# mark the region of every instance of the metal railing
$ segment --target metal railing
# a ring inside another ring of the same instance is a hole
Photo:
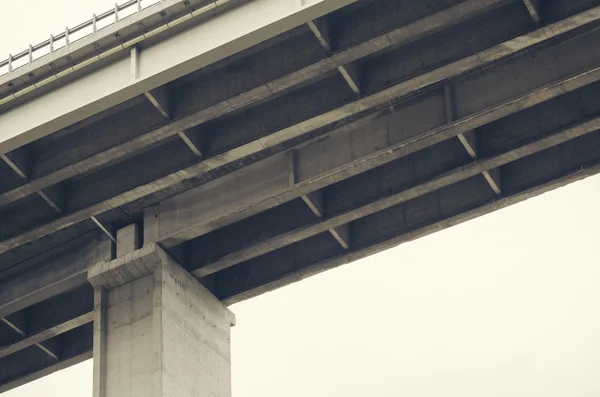
[[[54,52],[55,51],[77,41],[132,15],[136,14],[149,7],[161,2],[161,0],[129,0],[122,4],[115,4],[114,8],[98,15],[94,14],[91,19],[72,28],[66,27],[64,31],[56,35],[50,35],[49,39],[35,45],[31,45],[25,50],[15,55],[9,54],[7,59],[0,61],[0,76],[4,75],[30,64],[34,61]]]

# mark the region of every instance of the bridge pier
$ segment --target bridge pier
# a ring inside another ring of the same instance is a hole
[[[94,397],[107,397],[216,396],[231,397],[230,328],[235,322],[235,317],[223,304],[157,245],[150,243],[141,248],[123,255],[112,261],[99,264],[88,271],[88,278],[94,287],[95,294],[93,350],[94,364]]]

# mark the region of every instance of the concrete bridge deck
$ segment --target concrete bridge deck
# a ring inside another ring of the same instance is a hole
[[[159,29],[146,40],[127,23],[113,25],[94,54],[87,51],[99,35],[82,42],[69,60],[60,52],[0,77],[0,392],[92,356],[94,294],[87,275],[92,266],[129,255],[132,259],[156,243],[224,303],[231,304],[501,208],[594,174],[600,170],[600,0],[436,0],[289,1],[257,0],[222,2],[162,2],[137,18],[154,18],[166,9],[172,13],[148,27],[135,23],[136,29]]]

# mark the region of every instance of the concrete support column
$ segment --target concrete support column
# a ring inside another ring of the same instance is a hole
[[[95,289],[94,362],[94,397],[160,397],[164,396],[191,397],[231,397],[230,346],[230,328],[235,322],[235,317],[223,304],[157,245],[150,243],[142,248],[119,257],[114,260],[97,265],[88,272],[88,278]]]

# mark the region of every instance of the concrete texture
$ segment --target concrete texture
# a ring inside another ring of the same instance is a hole
[[[112,263],[90,270],[90,281],[95,286],[96,304],[95,308],[96,324],[94,335],[94,397],[115,396],[231,396],[230,328],[235,322],[233,314],[215,297],[157,246],[151,245],[139,251],[133,252],[127,257],[132,262],[125,262],[118,259]],[[132,267],[140,269],[140,273],[132,276]],[[139,264],[139,260],[146,264],[142,270]]]
[[[314,0],[302,7],[298,7],[295,0],[262,0],[242,5],[224,14],[208,20],[145,49],[139,60],[137,79],[132,81],[129,54],[101,68],[5,112],[0,115],[0,123],[5,126],[0,137],[0,152],[5,153],[43,137],[184,75],[244,49],[356,0]],[[214,3],[218,7],[227,3],[227,0]]]
[[[125,205],[144,196],[179,184],[182,178],[193,178],[266,150],[271,150],[287,141],[299,138],[334,123],[339,123],[361,111],[384,106],[392,98],[399,100],[425,88],[429,88],[453,78],[457,79],[469,70],[474,72],[483,67],[500,61],[524,50],[538,45],[561,34],[568,33],[581,26],[594,22],[600,15],[600,11],[596,8],[589,11],[502,43],[502,37],[491,38],[501,43],[485,50],[394,85],[328,111],[313,98],[300,98],[277,114],[305,120],[288,126],[275,120],[272,133],[264,137],[253,136],[254,140],[225,151],[221,150],[198,163],[197,158],[184,143],[168,142],[161,152],[171,152],[163,162],[168,169],[177,171],[165,174],[164,169],[153,175],[145,165],[160,152],[149,152],[131,163],[97,174],[98,178],[107,179],[126,178],[135,169],[141,177],[147,178],[147,183],[134,189],[126,185],[113,184],[115,191],[93,189],[100,181],[87,177],[87,184],[71,186],[72,198],[69,202],[66,215],[39,228],[3,241],[0,245],[0,252],[69,226],[114,207]],[[517,84],[502,84],[503,90],[482,91],[483,84],[474,85],[472,75],[464,84],[468,87],[476,87],[479,95],[485,94],[485,98],[478,98],[477,104],[468,115],[485,110],[484,106],[505,101],[517,93],[527,94],[530,88],[553,82],[558,86],[561,82],[551,70],[547,73],[533,73],[533,78],[525,77]],[[257,126],[257,133],[269,127],[262,118],[254,121],[243,115],[237,117],[248,133],[254,131],[248,124]],[[570,77],[572,72],[582,67],[573,59],[559,71],[561,75]],[[352,97],[335,94],[333,80],[331,88],[323,91],[332,94],[334,102],[342,104]],[[456,117],[466,118],[463,106],[457,98],[456,103]],[[186,126],[169,124],[166,128],[174,134]],[[545,62],[532,53],[522,62]],[[7,202],[11,202],[22,194],[14,191],[8,193]],[[303,103],[314,103],[313,108],[302,107],[306,113],[291,110],[301,107]],[[524,65],[524,71],[543,70],[532,65]],[[590,45],[594,42],[588,35],[580,40]],[[453,87],[458,99],[463,95],[460,87]],[[589,58],[581,58],[581,62],[589,64],[596,61]],[[237,126],[235,116],[232,122],[238,135],[241,125]],[[477,46],[481,45],[489,38],[482,36]],[[512,65],[503,71],[512,76]],[[465,46],[457,46],[461,53],[465,52]],[[40,214],[38,218],[48,218],[48,214]],[[247,137],[237,136],[239,140],[247,140]],[[485,74],[489,79],[497,74]],[[566,42],[564,46],[572,46],[572,42]],[[137,185],[143,179],[135,179]],[[506,64],[514,65],[512,59]],[[27,227],[26,223],[19,221],[21,225]],[[474,97],[465,93],[468,99]],[[545,52],[551,57],[553,52]],[[114,148],[120,152],[124,148]],[[497,78],[492,85],[498,84]],[[506,106],[515,106],[512,102]],[[110,198],[103,196],[110,194]]]
[[[209,64],[168,59],[151,66],[165,68],[165,80],[145,85],[118,105],[100,108],[42,138],[3,154],[0,164],[0,342],[10,353],[0,359],[0,391],[88,356],[107,357],[108,341],[92,344],[93,325],[82,320],[111,299],[120,304],[158,276],[162,250],[215,297],[228,305],[515,203],[599,172],[600,58],[598,54],[600,3],[596,0],[525,2],[521,0],[366,0],[354,2],[306,2],[302,8],[285,1],[264,18],[276,18],[275,12],[291,11],[290,18],[272,22],[276,30],[248,33],[253,40],[221,45],[231,51],[212,53]],[[147,82],[148,72],[143,59],[155,50],[165,55],[207,28],[192,22],[137,49],[123,67],[128,85],[134,77]],[[224,21],[256,8],[233,7],[214,19]],[[96,311],[96,335],[107,335],[105,317]],[[128,376],[133,367],[120,366],[114,376]],[[106,292],[94,294],[86,276]],[[98,364],[97,380],[110,368]],[[139,300],[143,310],[155,310],[143,299]],[[123,326],[133,332],[134,316]],[[106,63],[106,71],[120,62]]]
[[[186,117],[161,128],[153,129],[143,136],[123,143],[119,150],[101,151],[107,143],[85,146],[95,152],[86,154],[78,151],[73,154],[81,157],[72,158],[61,156],[58,160],[67,164],[36,162],[34,175],[29,184],[12,192],[9,197],[3,196],[0,200],[14,200],[31,193],[31,189],[41,189],[110,161],[118,160],[130,153],[148,146],[157,141],[173,136],[179,131],[187,130],[199,124],[224,115],[242,107],[267,98],[272,95],[298,86],[334,69],[338,65],[343,65],[393,46],[408,44],[445,28],[451,27],[464,19],[475,16],[502,2],[499,0],[482,2],[467,2],[404,26],[369,41],[333,54],[328,58],[307,65],[301,70],[293,70],[289,75],[280,75],[281,71],[308,62],[303,60],[291,58],[290,66],[282,64],[286,59],[279,59],[281,51],[270,51],[267,62],[277,63],[278,67],[271,71],[266,64],[259,64],[260,60],[244,59],[244,67],[261,71],[250,79],[245,75],[238,73],[224,73],[182,88],[182,92],[173,98],[176,103],[173,109],[180,109]],[[125,138],[134,131],[126,126],[127,120],[136,120],[131,115],[138,113],[129,111],[127,118],[117,124],[122,131],[119,136]],[[250,86],[248,91],[243,91],[244,86],[257,79],[266,80],[262,86]],[[192,104],[203,107],[202,111],[189,115],[187,109]],[[106,137],[106,127],[94,125],[94,130],[103,132],[102,136]],[[146,117],[137,119],[136,123],[152,121]],[[303,47],[296,48],[296,54],[304,54]],[[236,95],[235,105],[227,95]],[[211,103],[221,97],[228,100]],[[145,130],[153,126],[139,126]],[[196,85],[202,89],[193,90]],[[51,149],[45,153],[54,153]]]

